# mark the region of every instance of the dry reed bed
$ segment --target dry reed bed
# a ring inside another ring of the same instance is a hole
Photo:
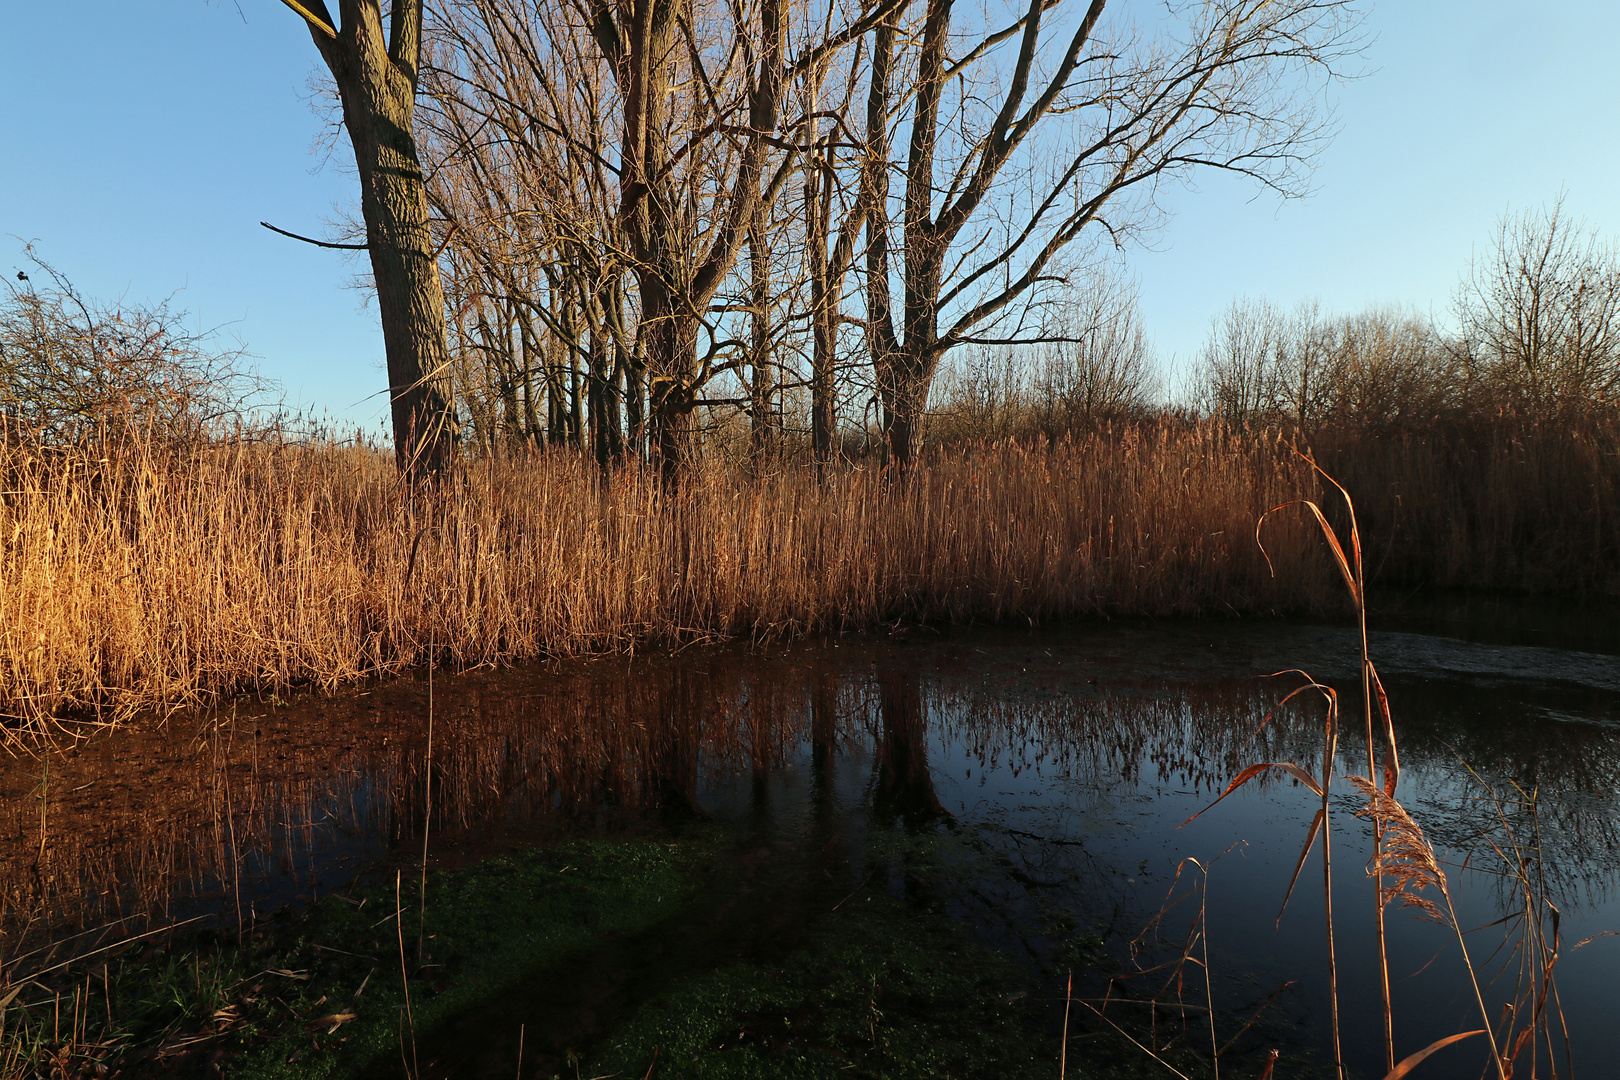
[[[925,620],[1034,620],[1097,613],[1177,614],[1249,612],[1332,601],[1325,563],[1302,529],[1285,523],[1269,537],[1281,577],[1274,581],[1254,543],[1254,522],[1263,509],[1311,489],[1307,471],[1277,439],[1208,427],[1107,433],[1042,451],[992,446],[924,464],[903,484],[873,470],[842,470],[824,483],[796,468],[755,480],[718,464],[703,467],[672,493],[647,469],[603,473],[569,453],[472,464],[433,494],[403,489],[385,458],[363,449],[241,444],[216,445],[179,454],[138,447],[112,453],[5,448],[0,519],[0,699],[7,715],[31,724],[74,714],[119,719],[141,709],[192,706],[250,689],[274,692],[305,683],[325,688],[421,662],[429,652],[456,666],[742,636],[768,638]]]
[[[1479,424],[1451,430],[1373,438],[1363,433],[1322,433],[1312,439],[1322,462],[1355,496],[1369,548],[1368,571],[1373,576],[1456,587],[1535,591],[1620,600],[1620,418],[1606,414],[1555,421]]]

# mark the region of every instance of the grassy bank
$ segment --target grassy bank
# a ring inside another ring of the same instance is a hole
[[[1300,521],[1275,516],[1266,528],[1275,579],[1255,543],[1255,522],[1268,507],[1318,490],[1288,439],[1213,423],[1161,420],[1045,443],[966,444],[943,448],[902,483],[876,469],[845,465],[825,482],[791,465],[759,477],[718,462],[699,467],[676,492],[635,466],[606,474],[571,452],[471,462],[433,493],[403,489],[387,458],[365,449],[237,442],[180,449],[8,446],[0,452],[0,712],[27,725],[69,716],[115,720],[143,709],[194,706],[246,691],[275,694],[303,684],[330,688],[436,657],[457,666],[739,637],[772,638],[929,620],[1045,620],[1086,615],[1218,615],[1339,608],[1327,562]],[[1589,596],[1620,595],[1620,468],[1611,431],[1486,439],[1368,439],[1321,446],[1324,462],[1342,473],[1361,503],[1372,577],[1470,587],[1563,589]]]
[[[847,887],[809,879],[800,867],[777,867],[701,831],[689,836],[576,842],[492,858],[471,869],[430,875],[424,912],[410,874],[327,899],[306,915],[285,915],[232,935],[138,941],[22,984],[0,1037],[6,1076],[193,1075],[281,1078],[512,1073],[532,1077],[650,1073],[665,1077],[1054,1076],[1057,1040],[1040,1022],[1049,1004],[1030,999],[1025,978],[940,912],[862,885],[838,903]]]

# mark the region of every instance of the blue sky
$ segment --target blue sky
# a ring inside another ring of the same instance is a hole
[[[92,296],[150,303],[172,294],[197,324],[240,337],[292,402],[373,426],[383,418],[382,342],[374,308],[351,283],[362,266],[352,256],[302,245],[259,228],[260,219],[313,236],[355,197],[344,145],[328,160],[308,83],[319,59],[299,22],[278,0],[34,3],[0,0],[0,270],[23,266],[20,236]],[[1371,9],[1365,78],[1334,88],[1342,130],[1320,160],[1310,198],[1285,202],[1230,178],[1212,176],[1170,199],[1176,213],[1150,251],[1131,251],[1126,262],[1141,284],[1144,313],[1161,358],[1182,364],[1198,350],[1213,317],[1236,295],[1265,296],[1286,305],[1310,298],[1337,312],[1390,301],[1444,316],[1459,274],[1505,210],[1544,205],[1564,191],[1567,210],[1620,240],[1620,63],[1620,4],[1552,2],[1532,6],[1455,0],[1408,0]]]

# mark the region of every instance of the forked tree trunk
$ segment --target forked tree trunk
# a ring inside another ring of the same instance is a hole
[[[646,346],[649,379],[649,409],[652,434],[662,476],[667,483],[675,484],[685,469],[695,460],[698,446],[695,412],[698,404],[698,391],[693,374],[697,367],[698,320],[676,308],[679,299],[671,298],[661,283],[643,278],[641,284],[643,307],[641,334]]]
[[[411,475],[435,475],[449,466],[455,454],[458,432],[446,341],[445,300],[434,254],[425,184],[412,131],[421,26],[421,1],[395,0],[391,15],[390,40],[385,41],[380,6],[373,0],[341,0],[341,26],[333,25],[323,3],[292,4],[309,21],[311,36],[336,81],[361,183],[361,204],[384,337],[396,456],[399,467]]]
[[[921,449],[926,402],[932,378],[932,364],[918,366],[906,363],[911,357],[891,357],[879,369],[879,388],[883,413],[882,422],[889,452],[895,465],[902,471],[908,471]]]

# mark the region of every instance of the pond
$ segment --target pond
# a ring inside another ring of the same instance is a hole
[[[1218,1041],[1242,1032],[1248,1074],[1272,1047],[1283,1050],[1281,1075],[1325,1075],[1332,1055],[1321,846],[1288,892],[1318,799],[1275,769],[1211,807],[1224,786],[1249,763],[1295,762],[1319,773],[1324,731],[1320,697],[1276,709],[1304,671],[1339,690],[1346,704],[1336,772],[1363,773],[1356,633],[1348,627],[1283,621],[1113,623],[1024,629],[914,630],[781,647],[695,647],[674,655],[540,664],[383,684],[337,697],[175,718],[98,736],[48,760],[14,757],[0,774],[0,898],[5,906],[7,956],[54,938],[68,951],[200,914],[222,925],[246,926],[421,859],[432,716],[429,861],[438,868],[572,836],[631,834],[697,818],[737,839],[736,850],[775,869],[777,897],[729,917],[763,920],[824,899],[927,889],[931,901],[1022,970],[1027,992],[1061,1022],[1064,983],[1140,1036],[1148,1009],[1141,1001],[1177,1002],[1166,974],[1129,974],[1206,948]],[[1602,1075],[1620,1057],[1620,636],[1601,614],[1506,601],[1390,598],[1374,612],[1372,646],[1402,743],[1400,800],[1419,822],[1447,870],[1458,923],[1483,928],[1519,909],[1498,853],[1509,825],[1559,914],[1558,999],[1577,1075]],[[1341,1041],[1352,1076],[1382,1076],[1382,1023],[1371,884],[1365,874],[1372,827],[1353,812],[1363,804],[1342,781],[1330,830]],[[1444,926],[1392,905],[1387,914],[1397,1056],[1481,1024],[1454,934]],[[540,1032],[547,1014],[570,1008],[568,987],[511,1000],[436,1037],[448,1075],[508,1074],[520,1027]],[[1525,959],[1499,926],[1467,935],[1487,1011],[1498,1022]],[[1178,1037],[1209,1041],[1199,1008],[1206,1000],[1197,963],[1181,965],[1180,1009],[1156,1013]],[[1479,1077],[1484,1043],[1476,1039],[1436,1053],[1418,1077]],[[1108,1029],[1076,1004],[1071,1028],[1099,1039]]]

